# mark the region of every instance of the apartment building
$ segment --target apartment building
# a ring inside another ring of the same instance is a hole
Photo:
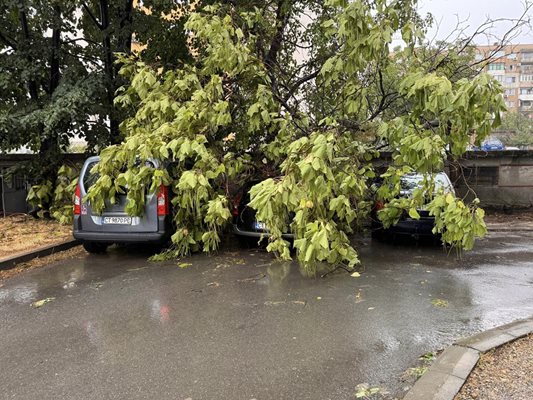
[[[505,46],[494,54],[494,60],[486,66],[485,70],[501,83],[504,88],[504,98],[509,111],[514,112],[520,112],[533,119],[533,44],[523,44],[521,45],[511,45]],[[476,46],[476,58],[479,60],[489,56],[496,50],[496,46]]]

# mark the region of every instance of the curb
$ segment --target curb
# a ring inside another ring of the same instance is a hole
[[[42,257],[66,250],[67,250],[80,244],[81,242],[76,239],[73,239],[57,244],[41,247],[24,253],[9,257],[1,258],[0,261],[0,270],[5,270],[10,269],[16,266],[17,264],[31,260],[38,257]]]
[[[402,400],[453,400],[478,362],[481,354],[527,335],[533,332],[533,316],[507,324],[458,341],[445,350],[415,384]]]
[[[533,232],[533,223],[517,223],[511,226],[505,223],[498,222],[496,223],[486,223],[489,234],[491,232]]]

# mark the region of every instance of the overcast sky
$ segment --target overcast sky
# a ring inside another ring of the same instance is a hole
[[[492,19],[501,18],[505,18],[518,19],[524,12],[524,5],[522,0],[420,0],[419,7],[419,14],[424,15],[430,13],[434,16],[436,24],[440,24],[437,34],[437,39],[444,39],[455,29],[458,17],[461,21],[468,20],[461,26],[468,27],[466,33],[471,34],[489,17]],[[514,44],[523,43],[533,43],[533,34],[527,26],[513,41]],[[501,37],[510,29],[510,23],[498,23],[491,32],[494,36]],[[476,41],[477,44],[492,44],[494,40],[483,37],[479,37]],[[428,33],[428,39],[432,38],[437,30],[435,25],[432,30]],[[529,9],[529,16],[533,21],[533,10]]]

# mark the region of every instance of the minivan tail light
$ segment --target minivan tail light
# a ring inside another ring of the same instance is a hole
[[[238,217],[239,215],[239,207],[243,194],[243,192],[239,192],[235,197],[233,201],[233,207],[232,214],[234,217]]]
[[[76,187],[74,199],[74,215],[80,215],[81,213],[81,191],[79,183]]]
[[[170,205],[169,199],[168,196],[168,188],[167,186],[161,185],[158,192],[157,199],[157,215],[160,216],[164,216],[169,215]]]

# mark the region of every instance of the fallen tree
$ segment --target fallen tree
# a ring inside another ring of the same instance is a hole
[[[385,173],[377,196],[386,203],[379,216],[387,226],[396,222],[404,210],[417,219],[417,210],[426,203],[446,244],[464,249],[473,248],[475,238],[484,235],[483,210],[449,194],[434,191],[433,174],[442,170],[446,159],[463,155],[474,131],[477,142],[485,139],[505,108],[499,84],[487,75],[453,66],[458,57],[439,47],[437,54],[421,45],[428,22],[416,14],[416,1],[299,1],[279,0],[270,2],[223,2],[201,8],[191,14],[185,26],[191,37],[191,52],[195,59],[174,70],[123,56],[121,74],[130,82],[115,99],[116,104],[135,113],[122,124],[125,140],[102,151],[97,171],[101,175],[86,197],[96,211],[103,209],[105,199],[113,199],[127,187],[128,214],[142,214],[146,190],[153,192],[162,184],[171,185],[175,229],[171,248],[159,257],[178,257],[198,250],[213,251],[220,245],[220,234],[231,219],[229,183],[241,183],[253,177],[262,181],[251,189],[251,205],[271,232],[267,249],[284,259],[290,259],[289,243],[280,236],[289,229],[295,236],[296,256],[303,267],[312,271],[318,262],[353,267],[358,263],[357,253],[348,236],[359,228],[370,212],[369,187],[376,174],[370,161],[384,148],[391,150],[393,162]],[[407,199],[400,196],[400,176],[414,171],[426,175],[424,186]],[[154,169],[141,161],[154,158],[162,161],[166,168]],[[390,52],[394,35],[400,35],[405,46]]]

